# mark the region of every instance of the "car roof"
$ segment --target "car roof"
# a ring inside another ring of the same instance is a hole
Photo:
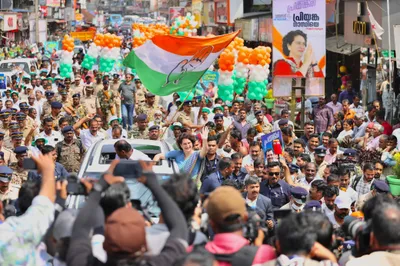
[[[9,59],[0,61],[0,63],[6,63],[21,62],[29,62],[29,63],[33,61],[36,61],[36,59],[32,58],[16,58],[12,59]]]

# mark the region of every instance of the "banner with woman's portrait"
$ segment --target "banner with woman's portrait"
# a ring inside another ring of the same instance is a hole
[[[326,66],[325,46],[326,34],[326,1],[322,0],[275,0],[273,3],[273,76],[305,78],[324,78]]]

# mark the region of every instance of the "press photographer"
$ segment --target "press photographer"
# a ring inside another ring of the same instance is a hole
[[[347,266],[370,265],[393,266],[398,265],[400,260],[400,209],[397,203],[391,203],[385,202],[376,206],[373,213],[372,219],[365,224],[361,224],[357,221],[352,221],[352,223],[347,227],[355,238],[356,244],[356,250],[359,252],[369,252],[364,249],[368,249],[363,245],[369,240],[368,246],[371,253],[351,260],[346,264]]]

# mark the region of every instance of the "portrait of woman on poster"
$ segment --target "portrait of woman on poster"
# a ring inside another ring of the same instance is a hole
[[[314,54],[313,49],[311,44],[307,44],[307,35],[299,29],[295,31],[291,31],[284,36],[282,40],[282,51],[286,58],[276,61],[274,65],[274,76],[308,77],[324,77],[323,73],[319,66]]]

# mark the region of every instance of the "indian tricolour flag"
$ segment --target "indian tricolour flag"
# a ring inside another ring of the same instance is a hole
[[[157,95],[163,96],[180,91],[187,91],[193,89],[198,81],[205,72],[229,43],[236,37],[239,32],[235,32],[229,34],[206,38],[173,36],[168,35],[160,36],[156,36],[149,40],[144,44],[133,50],[124,60],[124,65],[130,68],[135,69],[143,84],[148,90]]]

